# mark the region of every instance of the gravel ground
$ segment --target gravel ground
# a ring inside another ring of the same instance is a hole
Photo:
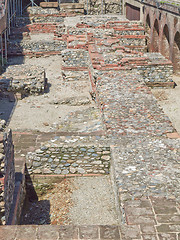
[[[74,183],[75,189],[72,194],[72,200],[74,204],[73,205],[68,214],[70,219],[73,224],[83,225],[87,225],[91,224],[96,225],[96,224],[103,225],[114,225],[118,224],[118,219],[117,214],[115,208],[115,202],[112,188],[109,176],[105,176],[101,177],[78,177],[74,179]]]
[[[8,60],[11,64],[15,63],[16,64],[21,63],[39,65],[45,68],[46,76],[48,80],[49,86],[49,91],[43,95],[35,96],[30,96],[18,101],[9,126],[12,130],[17,131],[21,130],[50,132],[51,131],[57,131],[59,126],[61,131],[63,130],[68,131],[83,131],[88,129],[92,130],[96,129],[94,127],[98,121],[100,126],[101,124],[100,115],[95,104],[92,100],[89,92],[90,90],[90,83],[89,78],[85,81],[66,83],[63,79],[61,73],[61,65],[62,57],[57,55],[57,56],[44,57],[38,58],[24,58],[26,59],[18,58],[12,58]],[[79,99],[82,97],[89,99],[89,103],[84,105],[75,106],[64,104],[60,104],[61,100],[73,97]],[[97,116],[92,115],[88,117],[86,117],[88,109],[93,109],[93,110]],[[78,128],[77,130],[76,123],[78,123]],[[68,130],[67,127],[67,121],[68,123]]]
[[[67,214],[72,203],[71,197],[73,188],[73,181],[69,179],[61,179],[54,183],[48,182],[52,179],[46,180],[43,181],[34,183],[34,184],[38,198],[39,199],[34,201],[32,198],[32,194],[33,193],[29,192],[28,197],[29,201],[27,200],[26,208],[24,209],[21,224],[26,225],[31,224],[44,225],[42,224],[62,225],[69,224],[70,220],[68,219]]]

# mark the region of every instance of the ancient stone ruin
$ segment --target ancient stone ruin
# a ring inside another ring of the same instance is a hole
[[[165,113],[152,93],[151,88],[167,89],[175,87],[174,74],[179,78],[180,68],[180,30],[179,1],[168,2],[144,0],[103,1],[56,2],[24,1],[18,0],[16,7],[11,6],[14,1],[0,1],[1,66],[0,85],[0,223],[0,239],[108,239],[155,239],[180,239],[179,186],[180,137],[174,125]],[[173,27],[172,33],[169,26]]]

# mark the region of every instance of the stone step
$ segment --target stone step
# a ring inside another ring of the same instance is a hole
[[[64,10],[68,13],[80,13],[84,14],[84,9],[66,9]]]
[[[60,3],[60,8],[63,9],[84,9],[84,4],[76,3],[62,3],[61,5]]]
[[[59,7],[59,3],[57,2],[41,2],[40,5],[40,7],[45,8],[58,8]]]

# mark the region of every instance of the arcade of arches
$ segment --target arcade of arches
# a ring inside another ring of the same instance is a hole
[[[145,13],[144,18],[145,16],[146,31],[149,37],[147,41],[147,43],[148,51],[153,52],[159,52],[168,59],[172,61],[174,70],[174,73],[180,75],[180,19],[174,16],[168,16],[168,14],[163,14],[162,12],[158,11],[154,12],[149,9],[145,9]]]

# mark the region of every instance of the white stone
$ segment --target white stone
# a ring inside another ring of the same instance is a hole
[[[77,169],[71,166],[70,167],[70,171],[73,175],[77,170]]]

